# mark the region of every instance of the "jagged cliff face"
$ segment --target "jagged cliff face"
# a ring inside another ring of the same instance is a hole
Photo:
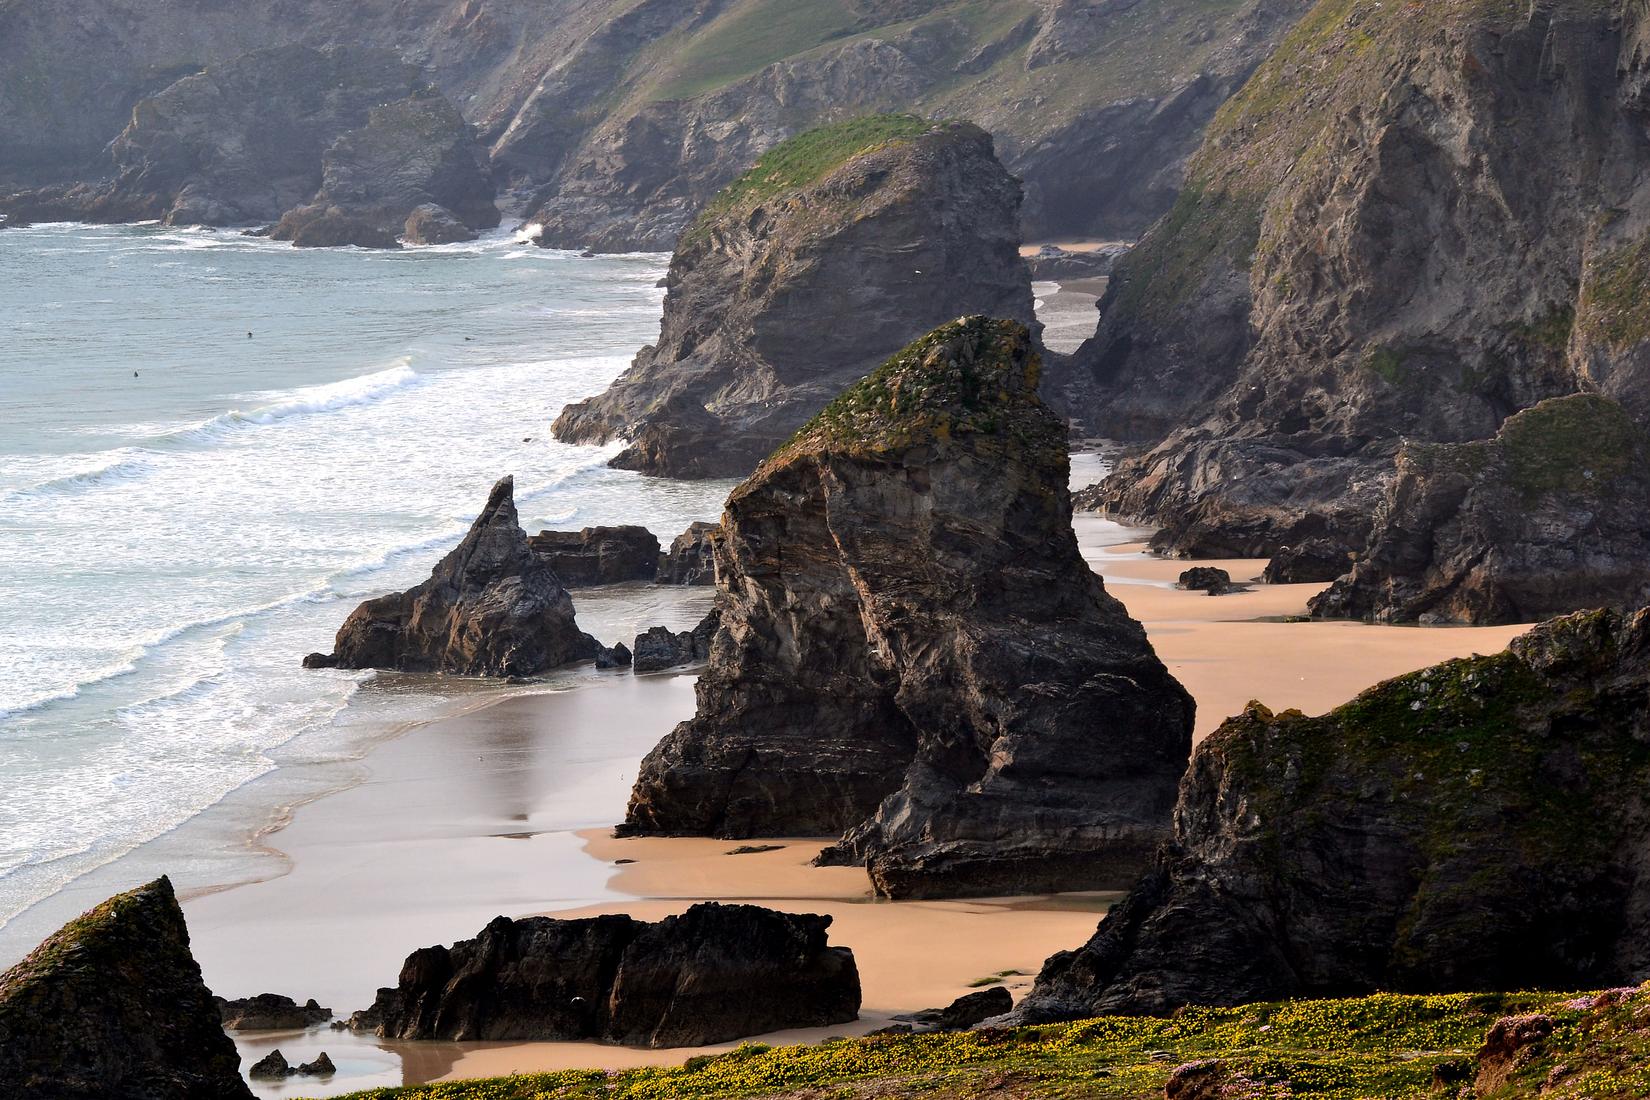
[[[1018,185],[993,157],[991,137],[970,124],[930,125],[906,116],[885,116],[809,133],[776,150],[748,175],[720,194],[684,239],[672,261],[660,338],[602,395],[568,407],[554,424],[557,437],[568,442],[632,442],[611,464],[660,476],[691,477],[744,476],[824,406],[908,341],[965,311],[1033,323],[1029,276],[1017,250]]]
[[[1088,945],[1050,958],[1018,1012],[1028,1020],[1112,1013],[1164,1014],[1183,1004],[1230,1005],[1288,997],[1493,989],[1590,988],[1641,981],[1650,970],[1645,929],[1650,916],[1643,838],[1649,711],[1650,613],[1591,612],[1543,624],[1499,655],[1453,661],[1379,685],[1321,719],[1252,705],[1200,745],[1181,787],[1173,838],[1154,870],[1104,919]]]
[[[1650,150],[1643,99],[1643,5],[1576,1],[1531,5],[1471,0],[1417,6],[1322,0],[1217,119],[1176,208],[1120,267],[1104,303],[1102,329],[1081,354],[1082,417],[1091,431],[1166,440],[1112,479],[1111,507],[1165,523],[1161,546],[1187,553],[1267,554],[1283,545],[1323,535],[1360,550],[1400,438],[1452,443],[1491,436],[1505,417],[1548,397],[1597,388],[1642,413],[1638,307]]]
[[[0,973],[0,1093],[16,1100],[99,1100],[108,1096],[139,1100],[251,1100],[238,1071],[239,1056],[220,1023],[219,1011],[191,954],[187,929],[169,880],[164,878],[113,898],[64,926],[10,970]]]
[[[910,346],[824,411],[732,495],[716,547],[721,625],[699,685],[699,710],[645,759],[626,821],[630,832],[795,835],[848,831],[830,861],[865,863],[878,892],[901,897],[1034,892],[1128,882],[1164,834],[1174,784],[1187,757],[1193,704],[1154,656],[1143,632],[1083,563],[1071,530],[1063,425],[1036,396],[1040,365],[1024,326],[973,317],[949,324]]]
[[[212,0],[7,0],[0,16],[0,182],[24,185],[95,179],[109,172],[102,151],[127,122],[132,105],[181,77],[253,50],[289,44],[393,48],[424,70],[479,130],[506,184],[531,195],[548,244],[666,250],[704,202],[779,141],[823,123],[869,112],[899,109],[974,120],[998,136],[1010,167],[1028,181],[1027,233],[1133,237],[1172,202],[1185,164],[1211,114],[1270,50],[1307,0],[898,0],[829,0],[802,6],[786,0],[371,0],[345,6],[313,0],[249,7]]]

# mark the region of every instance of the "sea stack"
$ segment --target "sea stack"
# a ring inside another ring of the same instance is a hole
[[[721,836],[846,834],[830,858],[865,863],[878,892],[898,897],[1015,893],[1128,885],[1167,833],[1175,786],[1189,753],[1193,703],[1156,658],[1142,630],[1084,563],[1072,533],[1064,425],[1037,396],[1040,361],[1028,329],[1015,321],[972,317],[949,323],[913,343],[827,407],[731,495],[715,547],[721,623],[698,687],[699,713],[668,736],[643,762],[623,832]]]
[[[1017,1011],[1026,1020],[1170,1012],[1182,1005],[1232,1005],[1285,998],[1344,996],[1376,991],[1427,992],[1616,986],[1649,978],[1650,857],[1643,844],[1643,822],[1650,805],[1650,612],[1599,612],[1577,613],[1542,624],[1497,655],[1452,661],[1383,683],[1319,719],[1252,704],[1200,744],[1181,788],[1173,839],[1152,871],[1101,923],[1087,946],[1052,956]]]
[[[610,464],[655,475],[686,478],[743,477],[825,405],[906,343],[963,312],[1034,323],[1029,274],[1018,254],[1020,187],[994,157],[990,135],[967,123],[932,124],[906,116],[877,116],[813,130],[779,146],[716,197],[682,237],[672,258],[660,338],[604,394],[567,407],[554,425],[558,439],[595,444],[623,437],[631,445]]]
[[[240,1076],[236,1046],[223,1030],[218,1009],[191,954],[187,929],[169,880],[163,877],[139,889],[114,897],[61,928],[14,967],[0,975],[0,1094],[11,1100],[252,1100]]]
[[[600,645],[576,626],[573,603],[547,559],[535,553],[519,523],[513,496],[513,479],[507,476],[494,485],[485,507],[459,545],[438,563],[429,579],[412,589],[366,601],[348,617],[339,630],[332,655],[312,654],[304,660],[306,667],[371,668],[481,676],[531,676],[563,664],[595,658]]]

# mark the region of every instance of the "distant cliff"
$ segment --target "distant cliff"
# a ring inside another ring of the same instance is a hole
[[[1018,185],[993,157],[990,136],[968,124],[931,125],[909,116],[879,116],[809,132],[774,150],[752,171],[718,195],[683,239],[672,261],[660,338],[603,394],[568,407],[554,424],[557,437],[570,442],[631,441],[612,465],[675,477],[743,476],[829,402],[907,342],[963,312],[1034,322],[1029,277],[1017,250]]]
[[[104,151],[130,120],[132,106],[180,78],[255,50],[288,45],[391,48],[422,69],[477,129],[503,185],[528,202],[550,245],[668,249],[701,205],[781,140],[824,123],[889,109],[974,120],[995,135],[1007,165],[1026,180],[1028,235],[1135,236],[1174,201],[1185,163],[1208,120],[1308,4],[1297,0],[1013,0],[983,5],[972,0],[825,0],[810,6],[779,0],[370,0],[344,5],[314,0],[247,6],[209,0],[8,0],[0,3],[0,189],[101,180],[111,173]]]
[[[1167,833],[1174,788],[1189,753],[1193,703],[1155,657],[1144,632],[1081,559],[1071,527],[1064,426],[1037,397],[1040,363],[1024,325],[976,317],[947,324],[908,347],[835,401],[732,494],[715,548],[720,622],[698,690],[699,709],[644,760],[624,826],[628,832],[716,836],[847,834],[828,859],[865,865],[878,892],[897,897],[1028,893],[1127,885]]]

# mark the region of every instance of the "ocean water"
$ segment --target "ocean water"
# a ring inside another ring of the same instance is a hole
[[[604,466],[616,447],[569,447],[550,438],[549,425],[564,403],[601,390],[657,332],[665,256],[581,258],[497,234],[478,243],[392,252],[309,250],[208,230],[56,225],[0,232],[0,958],[15,957],[39,936],[38,903],[190,821],[277,768],[283,745],[347,746],[426,715],[431,696],[464,695],[464,685],[385,683],[369,673],[303,671],[302,655],[329,648],[333,631],[360,599],[417,582],[466,529],[496,477],[512,473],[527,529],[623,522],[645,524],[666,540],[696,519],[715,518],[728,486],[655,481]]]

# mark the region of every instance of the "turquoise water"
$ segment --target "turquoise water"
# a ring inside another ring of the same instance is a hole
[[[511,472],[527,529],[643,522],[666,540],[695,519],[715,517],[727,487],[653,481],[603,465],[615,448],[571,447],[551,440],[548,425],[565,402],[600,390],[658,330],[664,256],[581,258],[497,236],[478,243],[392,252],[312,251],[205,229],[58,226],[0,232],[0,957],[17,955],[30,906],[194,817],[273,768],[274,749],[359,719],[369,674],[302,671],[301,655],[326,648],[343,617],[360,599],[416,582],[465,529],[495,478]],[[377,698],[381,721],[408,719],[418,698]]]

